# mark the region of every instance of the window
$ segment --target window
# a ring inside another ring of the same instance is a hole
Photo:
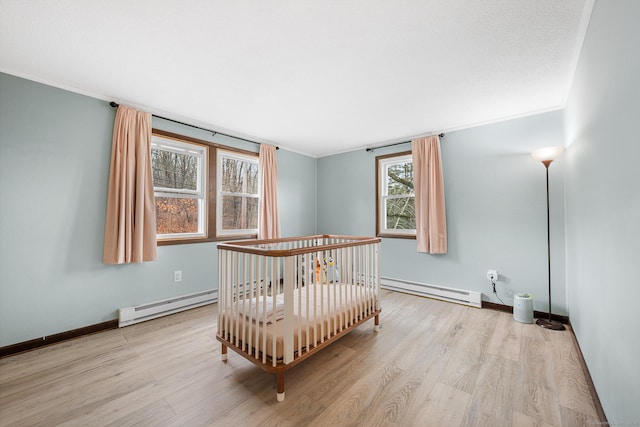
[[[204,237],[206,233],[206,225],[205,221],[207,213],[206,200],[206,166],[207,148],[203,146],[165,138],[157,135],[152,136],[151,152],[158,239],[185,238]]]
[[[224,238],[248,238],[257,237],[258,183],[258,159],[257,154],[220,146],[196,139],[153,129],[151,152],[157,227],[158,245],[202,242],[220,240]]]
[[[259,189],[258,158],[234,152],[223,150],[218,150],[218,161],[217,165],[218,177],[218,203],[217,228],[219,236],[243,234],[258,234],[258,193]]]
[[[415,238],[416,231],[415,220],[415,201],[413,175],[413,168],[411,151],[397,154],[376,157],[377,201],[377,235],[384,237],[394,237]]]

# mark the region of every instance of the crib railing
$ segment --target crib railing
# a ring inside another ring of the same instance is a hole
[[[218,244],[219,262],[218,337],[253,358],[274,367],[288,364],[349,329],[380,312],[379,296],[380,290],[379,251],[380,239],[376,238],[329,235],[310,236],[269,240],[251,240]]]

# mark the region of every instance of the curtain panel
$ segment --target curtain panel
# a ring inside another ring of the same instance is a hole
[[[278,173],[276,157],[276,146],[265,144],[261,144],[259,154],[260,185],[259,202],[259,210],[258,239],[265,239],[280,238],[280,224],[277,189],[278,183]]]
[[[412,140],[412,157],[414,172],[414,183],[416,218],[416,229],[417,251],[435,254],[447,254],[447,238],[444,189],[440,145],[440,140],[438,136],[431,136]]]
[[[122,105],[118,107],[114,124],[104,237],[103,263],[110,264],[136,263],[155,260],[157,256],[156,224],[151,155],[151,114]]]

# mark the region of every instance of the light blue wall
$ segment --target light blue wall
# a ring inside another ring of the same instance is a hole
[[[570,318],[610,425],[635,425],[640,422],[640,143],[640,25],[640,2],[635,0],[596,1],[566,109],[567,161],[566,186],[567,260]]]
[[[158,247],[158,261],[131,265],[103,265],[101,261],[112,129],[115,112],[106,102],[0,73],[0,347],[90,325],[116,318],[118,308],[217,287],[216,243],[206,243]],[[285,236],[315,233],[315,159],[279,149],[278,155],[282,229]],[[153,119],[155,127],[240,148],[256,150],[256,145],[218,135],[212,139],[209,133],[169,122]],[[183,270],[183,282],[173,284],[172,272],[177,269]]]
[[[441,145],[443,161],[449,253],[445,255],[430,255],[416,252],[414,240],[384,238],[382,246],[382,276],[482,292],[484,299],[498,303],[485,276],[488,269],[497,269],[499,273],[498,291],[505,304],[512,304],[513,293],[528,292],[536,294],[535,309],[547,311],[547,266],[545,177],[544,166],[529,155],[533,148],[563,144],[562,111],[547,113],[449,133],[443,139]],[[318,232],[323,233],[334,232],[350,234],[375,235],[375,156],[409,150],[411,145],[407,144],[370,153],[363,150],[318,159]],[[552,222],[552,254],[553,312],[567,314],[565,300],[563,159],[561,158],[550,167]]]
[[[277,155],[277,159],[279,167],[279,177],[278,194],[279,200],[282,232],[283,236],[295,236],[312,235],[316,233],[316,159],[280,149]]]

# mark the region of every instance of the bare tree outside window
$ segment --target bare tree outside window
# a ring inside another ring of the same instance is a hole
[[[157,234],[197,233],[200,213],[198,199],[195,195],[198,189],[198,156],[187,152],[181,153],[159,148],[152,148],[151,153],[154,187],[156,192],[166,191],[176,195],[175,197],[161,196],[156,195],[155,201],[156,209]]]
[[[237,230],[248,230],[257,229],[258,225],[258,163],[229,156],[230,157],[223,156],[221,163],[222,170],[221,175],[222,209],[222,229],[226,231]]]
[[[415,238],[416,221],[413,164],[410,151],[401,153],[385,155],[376,157],[377,206],[376,211],[377,224],[376,231],[379,236],[392,237]]]
[[[184,154],[158,149],[152,149],[151,155],[152,157],[152,163],[154,187],[192,190],[197,191],[197,184],[198,159],[195,155]]]
[[[400,196],[402,197],[386,198],[386,228],[396,230],[396,229],[407,230],[415,229],[415,204],[413,174],[413,166],[412,162],[406,162],[389,166],[387,170],[387,196]]]

